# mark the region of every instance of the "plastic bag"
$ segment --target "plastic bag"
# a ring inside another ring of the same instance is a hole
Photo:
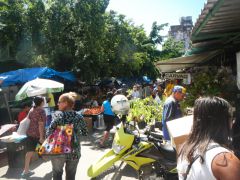
[[[28,116],[22,120],[19,125],[19,127],[17,131],[17,134],[22,135],[26,135],[26,133],[29,127],[30,123],[30,119],[28,117]]]

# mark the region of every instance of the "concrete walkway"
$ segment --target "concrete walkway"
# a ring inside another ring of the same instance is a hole
[[[90,165],[100,157],[107,151],[109,150],[109,148],[105,149],[99,149],[97,145],[97,141],[98,141],[102,134],[102,132],[101,131],[97,131],[93,133],[90,133],[88,137],[83,137],[81,143],[82,151],[81,149],[82,155],[82,156],[78,165],[76,176],[76,180],[90,180],[90,179],[87,175],[87,170]],[[32,175],[29,179],[36,180],[50,180],[52,176],[52,172],[51,174],[52,169],[51,162],[49,161],[43,161],[42,159],[38,159],[32,163],[30,169],[36,174]],[[22,168],[8,168],[8,167],[7,163],[6,165],[1,167],[0,170],[0,179],[3,180],[10,180],[21,179],[20,177],[21,171],[22,173]],[[137,174],[135,170],[128,166],[123,165],[123,166],[120,171],[116,176],[115,174],[116,180],[132,180],[137,179]],[[103,179],[107,180],[107,179],[111,180],[116,170],[114,169],[110,169],[109,172]]]

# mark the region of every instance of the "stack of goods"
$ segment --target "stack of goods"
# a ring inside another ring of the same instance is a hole
[[[98,115],[102,113],[101,108],[101,106],[97,106],[97,107],[90,108],[84,111],[83,115]]]

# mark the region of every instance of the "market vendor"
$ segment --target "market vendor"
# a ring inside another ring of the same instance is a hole
[[[30,109],[30,106],[26,103],[25,102],[22,106],[22,109],[19,113],[17,119],[17,123],[19,124],[27,115]]]
[[[186,88],[182,87],[183,86],[176,85],[175,87],[174,85],[171,96],[168,97],[165,102],[163,108],[162,118],[163,132],[164,139],[168,141],[170,140],[169,134],[167,129],[166,122],[169,121],[182,117],[182,113],[181,111],[179,102],[183,100],[185,96],[186,92]]]

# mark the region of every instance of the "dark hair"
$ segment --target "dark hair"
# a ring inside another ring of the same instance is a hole
[[[109,100],[111,100],[113,96],[113,92],[111,90],[109,93],[108,91],[106,96],[107,100],[111,101]]]
[[[31,107],[31,104],[28,102],[23,102],[20,106],[21,108],[30,107]]]
[[[36,96],[36,98],[35,96],[33,100],[34,106],[35,107],[37,107],[41,105],[41,104],[44,100],[45,99],[41,96]]]
[[[231,129],[230,125],[231,111],[230,113],[231,108],[230,104],[225,100],[221,98],[213,96],[215,97],[206,97],[198,98],[195,102],[194,106],[193,119],[193,125],[192,130],[187,140],[183,146],[180,152],[181,158],[185,157],[189,162],[192,162],[194,156],[194,152],[197,150],[201,158],[201,162],[205,162],[203,158],[208,146],[210,142],[215,142],[225,147],[229,147],[230,145]]]

